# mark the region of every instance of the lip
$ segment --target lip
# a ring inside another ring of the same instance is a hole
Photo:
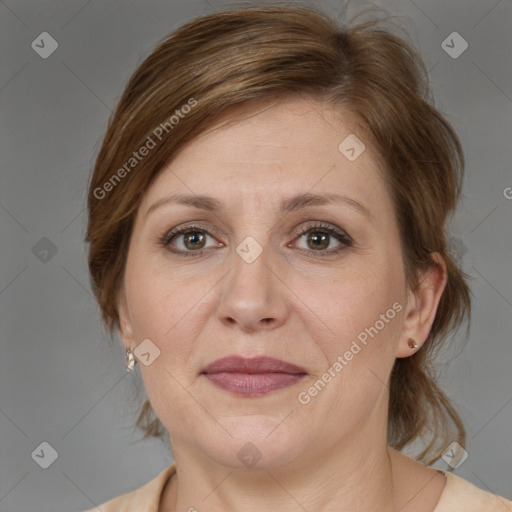
[[[256,396],[266,394],[282,388],[294,385],[306,375],[306,371],[298,366],[275,358],[265,357],[246,358],[234,355],[218,359],[204,368],[201,372],[211,383],[220,388],[244,396]]]
[[[299,366],[277,359],[263,356],[251,358],[246,358],[236,355],[231,355],[217,360],[205,367],[200,373],[212,374],[221,372],[250,374],[265,373],[276,373],[299,374],[304,374],[307,372]]]

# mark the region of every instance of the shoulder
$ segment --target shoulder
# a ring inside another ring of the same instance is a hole
[[[127,492],[91,509],[83,512],[96,512],[100,510],[103,512],[158,512],[158,508],[163,489],[170,478],[176,471],[175,463],[172,463],[151,480],[137,489]]]
[[[470,482],[448,471],[444,472],[447,479],[445,488],[434,511],[435,512],[512,512],[512,501],[477,487]]]

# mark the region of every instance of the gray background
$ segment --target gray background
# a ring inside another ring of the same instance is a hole
[[[132,427],[137,409],[135,393],[139,371],[127,375],[120,341],[110,344],[100,324],[99,311],[91,296],[83,237],[86,225],[85,196],[87,182],[109,115],[133,70],[161,39],[189,18],[236,4],[208,1],[6,0],[0,3],[0,75],[2,182],[0,197],[1,264],[0,269],[0,509],[4,512],[82,511],[147,482],[173,460],[163,441],[144,441]],[[389,1],[375,2],[400,18],[400,22],[411,34],[429,68],[437,106],[460,134],[467,158],[465,197],[453,221],[453,248],[467,272],[473,276],[474,319],[470,338],[463,351],[462,332],[457,347],[446,352],[440,362],[441,381],[467,423],[469,458],[454,472],[484,488],[512,499],[512,392],[511,379],[512,345],[511,200],[506,197],[512,178],[510,170],[512,121],[511,44],[512,3],[508,1]],[[33,40],[46,30],[60,45],[50,57],[44,60],[30,47]],[[470,46],[459,58],[453,60],[440,44],[453,31],[459,32]],[[59,452],[56,462],[43,470],[30,456],[43,440]],[[45,237],[54,244],[58,252],[41,253]],[[339,1],[320,2],[327,12],[335,13]],[[443,460],[436,467],[448,468]]]

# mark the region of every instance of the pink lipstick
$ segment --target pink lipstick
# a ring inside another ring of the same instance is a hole
[[[299,366],[269,357],[246,358],[234,355],[218,359],[204,368],[201,372],[211,382],[219,388],[244,396],[256,396],[266,394],[279,389],[293,385],[303,378],[306,374],[305,370]]]

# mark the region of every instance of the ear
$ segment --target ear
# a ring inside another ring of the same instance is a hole
[[[117,302],[118,313],[119,317],[120,331],[120,336],[122,341],[125,349],[131,348],[132,350],[135,346],[133,335],[133,331],[128,307],[125,288],[123,283],[119,292]]]
[[[438,252],[431,253],[432,263],[427,269],[420,274],[419,279],[418,290],[409,290],[406,308],[404,315],[404,322],[396,354],[397,358],[409,357],[422,347],[431,329],[441,297],[447,282],[446,262]],[[411,337],[418,346],[417,348],[411,348],[407,343]]]

